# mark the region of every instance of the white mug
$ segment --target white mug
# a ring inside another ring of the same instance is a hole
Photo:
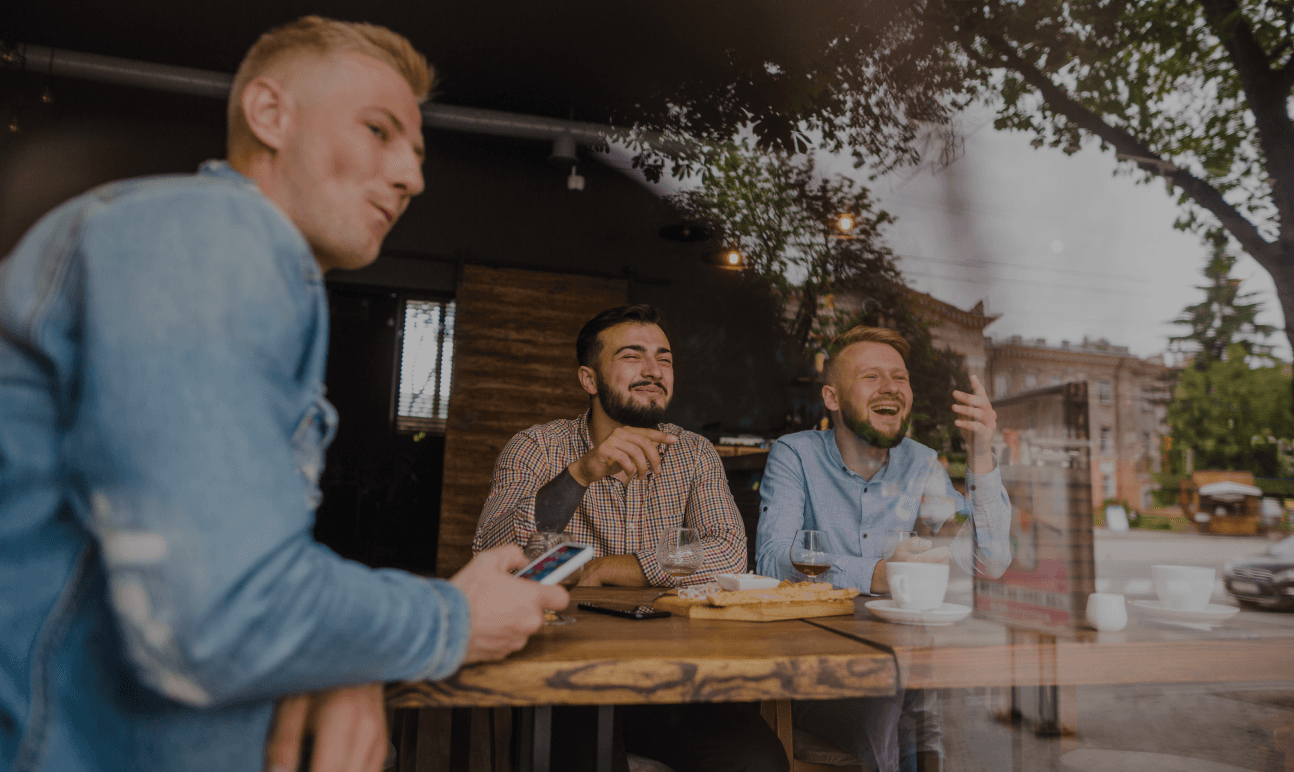
[[[936,610],[942,603],[946,592],[949,574],[949,565],[940,563],[886,562],[887,577],[893,600],[901,608],[922,611]]]
[[[1118,632],[1126,626],[1128,620],[1124,596],[1120,594],[1108,593],[1093,593],[1088,596],[1086,611],[1086,621],[1098,631],[1109,632]]]
[[[1203,611],[1208,605],[1211,599],[1216,579],[1216,569],[1191,566],[1155,565],[1151,567],[1155,589],[1161,603],[1169,608],[1188,611]]]

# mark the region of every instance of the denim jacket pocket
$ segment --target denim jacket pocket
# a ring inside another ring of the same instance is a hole
[[[316,508],[323,499],[319,486],[319,480],[324,464],[325,452],[335,435],[338,423],[338,413],[321,391],[302,417],[292,437],[294,456],[297,472],[306,482],[306,505],[312,509]]]

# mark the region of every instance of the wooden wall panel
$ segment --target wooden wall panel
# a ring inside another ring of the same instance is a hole
[[[471,542],[488,491],[494,463],[505,444],[515,433],[534,424],[575,416],[587,408],[588,399],[576,381],[575,340],[582,325],[601,310],[626,303],[626,281],[519,270],[467,266],[457,296],[453,386],[448,412],[437,568],[437,576],[449,577],[471,558]]]

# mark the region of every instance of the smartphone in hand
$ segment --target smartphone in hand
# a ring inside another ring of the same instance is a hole
[[[593,557],[593,548],[586,545],[564,542],[547,551],[519,571],[516,575],[520,578],[530,579],[546,585],[554,585],[571,575]]]

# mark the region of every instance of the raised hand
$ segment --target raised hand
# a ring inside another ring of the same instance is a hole
[[[954,411],[962,417],[953,422],[962,432],[968,455],[968,469],[973,473],[987,473],[993,470],[992,442],[996,426],[996,416],[984,387],[976,376],[972,375],[971,382],[973,390],[971,394],[954,390],[953,395],[957,401],[952,407]]]
[[[534,581],[515,577],[508,571],[525,566],[529,562],[517,545],[504,545],[479,554],[449,580],[466,595],[471,611],[471,630],[467,653],[463,664],[501,658],[523,647],[527,639],[543,625],[545,609],[561,610],[569,604],[569,596],[566,590],[557,586],[545,586]]]
[[[623,471],[629,479],[644,477],[650,472],[659,472],[661,462],[657,444],[673,444],[678,441],[678,437],[653,429],[619,426],[608,437],[567,468],[574,480],[586,487],[596,481]]]

